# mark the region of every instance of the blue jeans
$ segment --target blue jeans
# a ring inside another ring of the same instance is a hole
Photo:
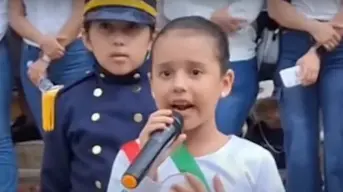
[[[11,65],[9,61],[7,46],[4,39],[0,41],[0,192],[16,192],[17,186],[17,170],[16,159],[12,141],[11,139],[10,122],[12,89],[12,74]]]
[[[287,177],[287,191],[292,192],[317,192],[321,191],[321,180],[319,154],[319,110],[322,110],[325,139],[324,148],[325,170],[324,174],[325,178],[326,191],[331,192],[338,192],[343,191],[343,151],[341,147],[343,146],[343,51],[343,41],[334,51],[322,56],[321,68],[318,81],[314,84],[306,87],[300,86],[289,88],[283,88],[278,74],[276,81],[277,85],[282,125],[284,129],[285,138],[284,140],[288,173]],[[290,67],[295,66],[296,61],[304,54],[305,54],[314,43],[309,34],[297,31],[285,31],[282,37],[280,60],[278,64],[278,71]]]
[[[79,38],[69,45],[66,49],[67,50],[64,56],[60,59],[53,62],[48,69],[48,77],[53,83],[66,85],[72,83],[77,80],[85,76],[87,71],[93,70],[94,59],[91,53],[87,51],[82,41]],[[27,64],[28,61],[36,61],[39,57],[40,49],[29,45],[24,43],[22,52],[21,65],[21,79],[25,94],[27,100],[35,121],[37,126],[43,135],[42,123],[41,104],[41,93],[37,87],[32,83],[28,77],[27,72],[28,69]]]
[[[237,135],[241,133],[243,125],[249,114],[251,108],[255,102],[258,91],[258,76],[257,63],[255,57],[254,59],[243,61],[232,62],[232,68],[235,74],[234,84],[232,91],[229,96],[221,99],[220,100],[217,106],[216,113],[216,122],[218,127],[220,131],[227,135],[231,134],[235,134]]]

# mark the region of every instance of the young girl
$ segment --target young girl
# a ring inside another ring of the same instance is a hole
[[[151,93],[148,75],[151,66],[148,62],[144,63],[152,39],[156,12],[154,1],[119,1],[92,0],[85,6],[84,41],[86,46],[94,54],[96,61],[95,71],[79,81],[58,91],[54,89],[43,95],[44,105],[44,127],[47,132],[44,139],[45,143],[41,185],[42,191],[57,192],[78,191],[87,192],[102,191],[106,189],[113,161],[122,144],[137,137],[143,128],[148,117],[156,108]]]
[[[228,56],[228,43],[226,35],[218,26],[203,18],[192,16],[177,19],[169,23],[157,36],[152,48],[152,71],[151,80],[152,90],[159,110],[153,113],[150,117],[138,140],[124,145],[114,162],[108,191],[126,191],[121,183],[123,174],[130,164],[130,160],[134,159],[140,148],[144,146],[152,132],[164,128],[174,121],[171,117],[173,110],[181,113],[184,118],[184,133],[175,142],[171,149],[175,149],[179,143],[185,143],[159,165],[149,171],[150,173],[134,191],[140,192],[147,191],[171,191],[184,192],[188,191],[205,192],[206,188],[210,191],[223,192],[231,191],[244,192],[283,192],[284,190],[274,159],[268,151],[250,142],[232,135],[228,136],[218,131],[215,120],[215,109],[219,99],[228,95],[231,90],[234,76],[232,70],[228,68],[227,62]],[[180,172],[188,172],[187,167],[191,162],[195,166],[200,167],[200,171],[196,172],[192,171],[193,176],[187,174],[179,180]],[[180,159],[184,159],[186,153],[191,154],[191,158],[180,163]],[[197,181],[196,176],[203,182]],[[182,184],[187,181],[187,186]]]
[[[264,0],[218,0],[214,1],[202,0],[159,0],[159,15],[157,25],[159,28],[169,21],[184,16],[201,16],[210,20],[220,26],[226,33],[226,35],[230,42],[229,48],[230,54],[230,59],[226,62],[230,64],[235,74],[235,81],[230,96],[221,98],[217,106],[216,113],[216,119],[219,129],[226,134],[241,134],[243,125],[255,101],[258,91],[258,74],[256,57],[256,45],[255,41],[256,35],[255,29],[252,25],[262,9]]]

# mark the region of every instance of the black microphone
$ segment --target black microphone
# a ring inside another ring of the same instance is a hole
[[[157,131],[152,133],[151,137],[140,152],[135,159],[128,168],[124,174],[121,180],[122,185],[128,189],[134,189],[138,187],[140,183],[149,171],[152,165],[160,154],[174,142],[178,136],[182,133],[183,125],[183,119],[182,115],[176,112],[173,112],[173,116],[174,122],[169,127],[162,131]]]

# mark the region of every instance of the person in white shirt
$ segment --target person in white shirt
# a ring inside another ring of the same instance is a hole
[[[258,70],[255,51],[256,45],[255,41],[256,37],[256,32],[252,25],[263,8],[264,0],[218,0],[214,1],[202,0],[161,0],[159,6],[160,12],[160,16],[157,22],[159,28],[169,21],[181,17],[195,15],[209,19],[216,23],[226,32],[230,42],[229,46],[230,54],[230,58],[227,62],[231,62],[232,68],[235,73],[235,80],[231,96],[221,99],[217,108],[216,117],[219,129],[226,134],[240,134],[243,125],[249,113],[251,108],[255,101],[258,91]]]
[[[151,85],[158,110],[151,115],[138,140],[130,142],[124,145],[113,163],[112,171],[107,191],[166,192],[170,191],[181,192],[203,192],[207,191],[224,192],[230,191],[241,192],[284,192],[284,188],[274,160],[271,154],[263,148],[248,141],[232,135],[228,136],[220,132],[217,128],[215,120],[215,111],[219,98],[228,96],[232,88],[234,75],[231,65],[226,64],[229,56],[227,36],[217,25],[199,16],[190,16],[176,19],[167,24],[157,36],[151,50],[152,59]],[[139,151],[149,139],[150,135],[155,131],[164,129],[174,121],[172,117],[173,112],[179,112],[183,117],[183,132],[166,151],[167,159],[158,158],[148,174],[138,186],[130,186],[130,178],[122,178],[124,173]],[[189,164],[199,167],[199,171],[191,171]]]
[[[0,191],[13,192],[17,192],[17,172],[15,155],[14,148],[12,143],[10,120],[11,122],[10,116],[11,112],[10,111],[11,106],[10,106],[12,94],[12,85],[11,81],[13,76],[12,75],[11,64],[9,59],[7,42],[5,36],[8,26],[8,16],[7,18],[8,0],[0,0],[0,70],[0,124]]]
[[[282,126],[284,130],[287,174],[287,191],[294,192],[322,192],[322,177],[320,172],[319,147],[319,135],[320,130],[319,115],[320,109],[323,117],[324,143],[324,184],[325,190],[330,192],[343,191],[343,152],[340,148],[343,144],[343,120],[342,116],[343,110],[343,43],[342,39],[343,31],[343,8],[341,0],[293,0],[289,3],[283,0],[268,0],[268,9],[270,16],[285,28],[281,37],[281,51],[278,66],[277,74],[283,69],[298,65],[300,69],[299,78],[301,85],[289,88],[284,86],[279,75],[275,81],[278,88],[279,102]]]
[[[20,76],[28,103],[37,125],[43,134],[41,119],[41,92],[37,87],[43,78],[47,78],[56,84],[69,84],[83,77],[92,70],[94,59],[84,46],[80,36],[83,16],[84,0],[11,0],[9,3],[9,19],[11,27],[23,38],[24,44],[22,50]]]

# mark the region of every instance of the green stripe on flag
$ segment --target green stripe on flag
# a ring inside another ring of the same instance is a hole
[[[179,171],[182,173],[189,173],[195,176],[205,185],[208,192],[210,192],[210,187],[204,175],[193,156],[189,153],[189,151],[185,145],[183,145],[177,149],[171,156],[171,157]]]

